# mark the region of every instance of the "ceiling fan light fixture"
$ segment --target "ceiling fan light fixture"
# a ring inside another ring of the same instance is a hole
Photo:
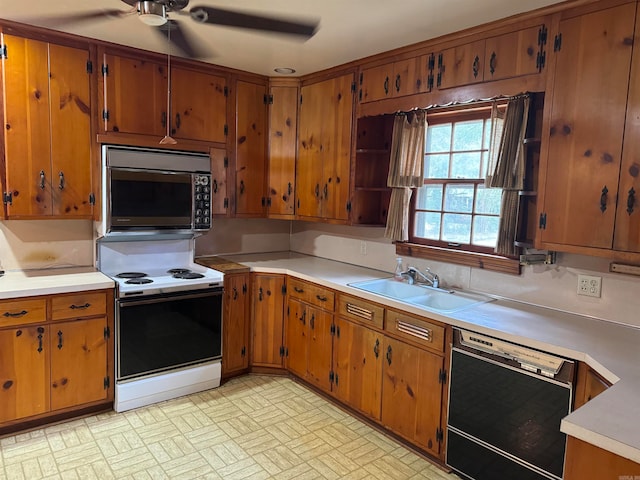
[[[167,17],[166,6],[152,1],[138,1],[137,10],[140,20],[147,25],[154,26],[160,26],[167,23]]]

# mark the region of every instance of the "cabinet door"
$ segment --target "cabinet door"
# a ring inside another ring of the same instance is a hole
[[[308,348],[308,306],[296,299],[290,298],[288,301],[286,323],[285,345],[286,345],[286,368],[296,375],[302,378],[306,377],[307,370]]]
[[[248,369],[248,342],[250,305],[248,292],[250,279],[248,274],[238,274],[236,275],[225,275],[224,296],[223,339],[223,352],[222,371],[223,375]]]
[[[382,335],[373,330],[340,318],[336,318],[336,334],[334,338],[334,359],[333,368],[336,379],[334,383],[333,391],[338,399],[368,416],[376,420],[380,420],[382,387],[382,366],[383,354]]]
[[[622,163],[620,173],[614,239],[614,249],[619,251],[640,252],[640,204],[638,200],[640,192],[640,50],[634,49],[632,65],[624,131],[624,143],[622,151]],[[635,24],[639,25],[640,17],[640,11]]]
[[[438,57],[438,77],[436,83],[438,88],[443,89],[475,83],[483,81],[484,55],[485,45],[485,41],[482,40],[443,50]]]
[[[7,58],[3,59],[5,126],[6,192],[12,195],[12,201],[6,205],[9,217],[50,215],[52,211],[52,188],[50,151],[51,139],[49,110],[48,45],[43,42],[11,36],[4,34],[4,43],[7,49]]]
[[[429,76],[430,72],[429,63],[429,54],[397,62],[394,63],[393,88],[393,96],[402,96],[427,92],[430,91],[429,84]]]
[[[228,192],[227,188],[228,180],[228,159],[226,150],[222,149],[210,148],[211,164],[211,188],[212,210],[212,215],[217,216],[226,216],[228,213]]]
[[[53,197],[53,214],[63,216],[91,216],[93,208],[89,198],[92,191],[90,75],[87,71],[89,51],[49,44],[50,90],[51,148],[51,181]]]
[[[439,373],[443,366],[444,361],[442,357],[390,338],[385,338],[384,347],[382,398],[382,421],[384,425],[408,440],[415,443],[438,457],[440,450],[440,443],[435,435],[440,427],[442,392],[442,386],[439,382]]]
[[[105,336],[105,330],[107,326],[107,321],[105,317],[93,319],[72,321],[52,324],[50,338],[51,362],[51,411],[101,400],[106,400],[108,392],[104,377],[108,377],[107,352],[107,340]]]
[[[484,77],[485,81],[494,80],[538,73],[538,54],[542,51],[539,43],[541,26],[536,26],[530,28],[486,39],[485,50],[485,56]]]
[[[359,81],[360,87],[359,100],[363,103],[384,99],[392,96],[393,80],[393,63],[383,65],[366,69],[361,72]]]
[[[4,330],[0,330],[0,423],[43,413],[49,411],[49,392],[48,327],[40,326],[27,326]]]
[[[236,90],[237,94],[237,121],[236,144],[236,215],[253,216],[261,216],[265,214],[266,201],[264,192],[265,188],[267,127],[266,122],[266,106],[265,102],[266,86],[242,81],[238,81]]]
[[[187,69],[172,67],[171,76],[171,119],[172,135],[178,138],[224,143],[226,142],[225,130],[226,118],[226,77]]]
[[[546,171],[544,182],[544,213],[546,217],[546,226],[541,232],[542,243],[570,245],[608,249],[612,248],[616,198],[618,194],[618,183],[632,48],[634,34],[635,4],[625,4],[620,6],[560,21],[561,47],[556,54],[556,71],[552,102],[550,108],[550,126],[547,158],[541,160],[541,171]]]
[[[167,74],[166,65],[144,60],[105,54],[103,58],[103,69],[104,81],[102,87],[101,103],[103,120],[102,129],[106,132],[132,133],[162,137],[166,134],[167,116]]]
[[[253,301],[252,334],[252,366],[283,367],[283,359],[281,352],[283,345],[283,323],[284,291],[285,281],[284,276],[279,275],[254,274],[251,289]]]
[[[323,218],[347,221],[349,217],[347,206],[349,198],[350,167],[353,107],[353,94],[352,90],[353,74],[348,74],[331,80],[323,82],[323,86],[319,87],[323,92],[319,95],[324,98],[327,106],[322,138],[323,146],[322,164],[323,168],[322,196],[323,202]]]
[[[332,368],[332,351],[333,337],[331,333],[331,329],[333,324],[333,314],[313,307],[309,307],[308,320],[309,326],[308,349],[307,377],[309,381],[326,391],[331,391],[330,372]]]
[[[294,86],[272,86],[270,90],[273,101],[270,105],[270,126],[268,192],[268,217],[281,218],[285,216],[293,216],[294,212],[295,192],[294,193],[297,132],[297,121],[298,87]]]

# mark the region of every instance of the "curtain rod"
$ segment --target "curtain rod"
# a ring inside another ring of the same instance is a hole
[[[452,111],[463,109],[468,110],[480,110],[492,107],[490,106],[497,102],[506,102],[520,98],[526,98],[532,96],[531,92],[522,92],[518,94],[510,96],[501,95],[487,98],[478,99],[474,99],[466,101],[455,101],[444,104],[434,104],[421,108],[415,108],[408,111],[397,111],[395,115],[404,115],[418,111],[425,111],[432,114],[445,113]]]

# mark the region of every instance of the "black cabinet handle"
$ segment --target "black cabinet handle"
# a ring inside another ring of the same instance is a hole
[[[320,194],[320,188],[319,184],[316,184],[315,190],[315,194],[316,198],[318,198]]]
[[[65,186],[65,181],[64,174],[61,170],[59,173],[59,189],[62,190],[63,190]]]
[[[239,191],[240,189],[240,194],[244,194],[245,189],[245,185],[243,180],[240,181]]]
[[[490,67],[490,72],[492,76],[495,72],[496,63],[496,53],[494,52],[492,52],[490,59],[489,65]]]
[[[259,289],[259,293],[258,297],[259,301],[262,301],[263,299],[263,290],[261,286]]]
[[[391,365],[392,361],[392,348],[390,344],[387,349],[386,357],[388,362],[388,365]]]
[[[297,293],[304,293],[304,289],[300,288],[296,286],[295,288],[294,286],[294,291]]]
[[[400,91],[401,83],[401,78],[400,74],[397,74],[395,81],[396,92],[398,92]]]
[[[4,317],[11,318],[18,318],[23,316],[27,314],[29,312],[25,310],[21,310],[23,311],[13,313],[11,312],[4,312],[3,315]]]
[[[217,193],[218,189],[218,186],[217,179],[213,179],[213,192],[214,194]]]
[[[326,296],[316,295],[316,298],[320,301],[325,302],[327,301],[327,297]]]
[[[600,203],[600,208],[601,212],[605,212],[607,208],[607,199],[608,189],[605,184],[601,192]]]
[[[303,325],[306,325],[306,309],[302,314],[300,318],[300,322],[301,321]]]
[[[311,317],[310,322],[310,326],[312,330],[315,329],[315,314],[312,314]]]
[[[324,189],[324,198],[327,199],[328,199],[328,184],[325,184]]]
[[[473,70],[473,75],[476,79],[479,73],[479,58],[477,55],[474,60],[472,68]]]
[[[238,292],[236,288],[237,287],[233,287],[233,300],[236,300],[238,297]]]
[[[72,304],[69,308],[73,310],[78,309],[83,310],[88,308],[92,305],[88,302],[82,305],[78,305]]]
[[[57,347],[58,349],[62,349],[63,345],[63,335],[62,331],[59,330],[57,333],[58,339],[58,343]]]
[[[389,79],[388,75],[385,79],[385,80],[383,85],[385,94],[386,96],[389,92]]]
[[[42,352],[43,348],[43,344],[42,340],[43,338],[44,328],[42,327],[38,327],[37,330],[38,334],[37,339],[38,337],[38,348],[37,350],[39,353]]]
[[[44,190],[45,186],[45,174],[44,170],[42,170],[39,172],[40,180],[39,187]]]
[[[379,349],[380,343],[379,339],[376,339],[376,341],[373,350],[376,359],[377,358],[379,357]]]
[[[166,128],[167,120],[167,113],[163,111],[161,114],[161,126],[164,128],[162,129]]]
[[[289,181],[288,186],[288,195],[291,195],[292,193],[292,185]]]
[[[181,118],[179,113],[176,114],[176,118],[175,125],[178,130],[179,129],[181,125]]]
[[[627,210],[626,210],[629,215],[634,212],[635,198],[635,191],[633,187],[629,190],[628,194],[627,203]]]

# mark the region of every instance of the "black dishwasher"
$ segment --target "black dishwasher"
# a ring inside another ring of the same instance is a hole
[[[531,480],[562,479],[566,437],[560,430],[560,422],[571,410],[574,369],[573,361],[472,332],[455,329],[450,372],[446,463],[459,473],[474,480]]]

